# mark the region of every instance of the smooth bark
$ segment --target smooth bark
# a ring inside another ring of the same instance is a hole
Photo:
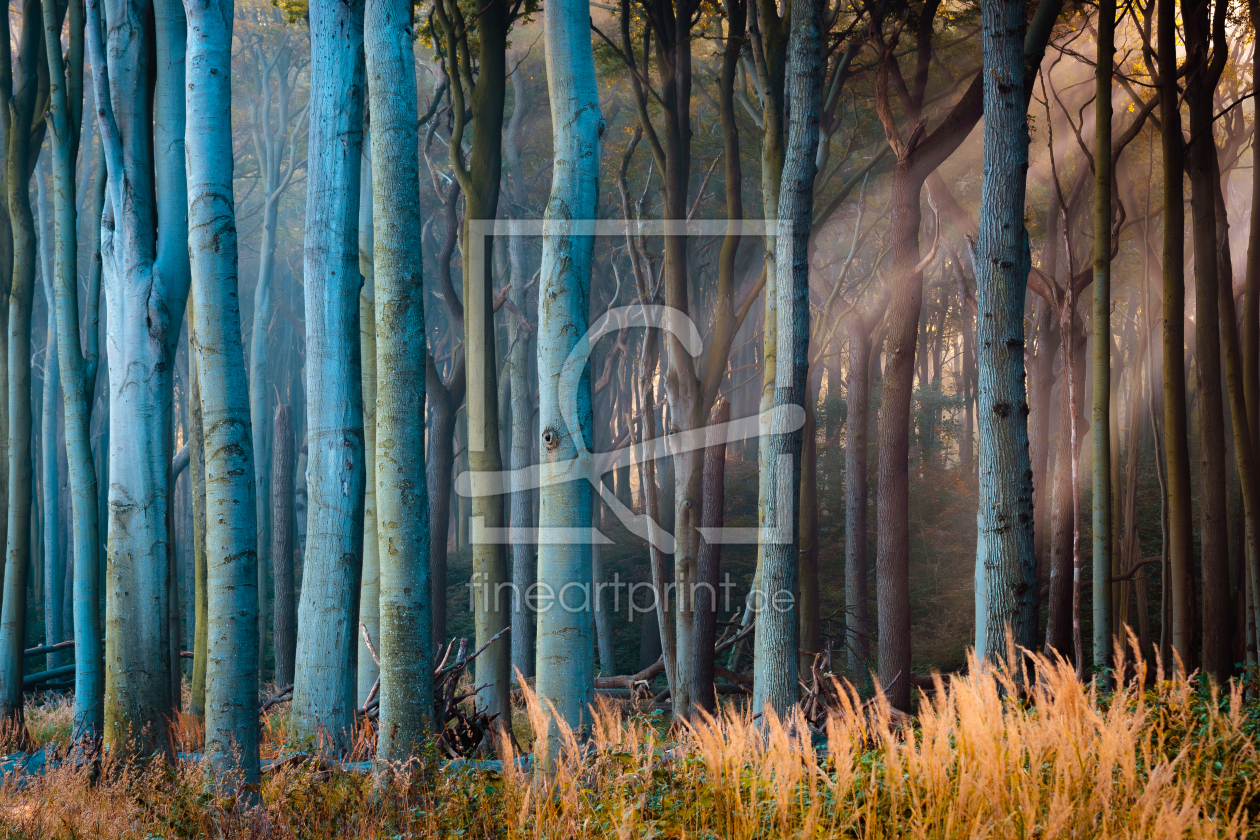
[[[425,478],[424,436],[425,380],[425,333],[417,145],[417,92],[410,0],[368,0],[364,32],[370,101],[376,338],[375,480],[380,581],[380,725],[377,756],[393,762],[416,754],[432,726],[432,603],[430,595],[429,510]]]
[[[208,643],[205,706],[205,751],[211,771],[220,777],[231,771],[242,785],[255,786],[260,779],[257,699],[260,652],[258,629],[258,547],[248,381],[242,344],[238,284],[237,239],[233,192],[233,154],[230,124],[222,115],[230,113],[234,0],[185,0],[188,28],[187,67],[195,82],[186,88],[189,246],[195,307],[195,354],[205,435],[206,542]],[[241,788],[247,800],[258,796]]]
[[[546,6],[544,24],[547,76],[552,115],[555,161],[551,192],[546,211],[539,293],[538,357],[542,472],[563,471],[565,463],[593,447],[590,371],[585,358],[591,352],[586,340],[593,244],[589,222],[596,217],[599,188],[600,139],[603,129],[590,42],[588,6],[576,0],[557,0]],[[556,594],[558,601],[539,608],[537,630],[537,692],[550,703],[561,720],[574,729],[589,727],[588,705],[593,701],[594,677],[590,546],[580,543],[539,545],[538,580]],[[539,528],[590,528],[592,521],[592,491],[589,484],[580,480],[541,487]],[[547,736],[554,744],[558,734],[554,727]]]
[[[271,512],[272,532],[271,557],[273,568],[274,601],[272,634],[275,653],[275,682],[278,687],[293,685],[297,622],[294,561],[296,549],[294,527],[295,444],[291,410],[288,405],[279,405],[272,423]]]
[[[359,285],[357,234],[365,84],[363,61],[363,5],[317,0],[310,8],[312,66],[305,244],[306,386],[308,461],[308,523],[296,651],[293,712],[300,735],[321,737],[324,748],[339,753],[348,746],[356,698],[355,683],[365,472],[364,428],[359,355]]]
[[[774,472],[775,491],[770,498],[765,520],[780,530],[790,529],[791,539],[765,544],[761,572],[762,606],[755,635],[753,709],[769,709],[783,717],[799,698],[796,606],[793,602],[797,588],[800,535],[800,480],[803,433],[798,423],[793,431],[793,409],[800,413],[807,396],[809,329],[809,243],[819,130],[823,51],[823,3],[819,0],[795,0],[792,6],[786,85],[787,97],[792,103],[777,218],[784,228],[776,234],[775,262],[778,327],[773,419],[766,463]]]

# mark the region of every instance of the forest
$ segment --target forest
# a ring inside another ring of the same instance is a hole
[[[1258,0],[12,0],[0,46],[0,321],[0,544],[0,837],[1260,837],[1260,217]]]

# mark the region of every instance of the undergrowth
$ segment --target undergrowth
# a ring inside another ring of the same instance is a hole
[[[1069,665],[1033,657],[1019,674],[976,666],[923,700],[913,727],[895,728],[882,697],[864,706],[848,691],[820,734],[794,715],[754,720],[735,708],[663,734],[656,720],[601,702],[585,737],[550,722],[544,706],[526,690],[524,711],[533,732],[553,732],[534,744],[537,770],[505,760],[503,772],[445,767],[428,758],[377,776],[349,773],[315,760],[281,767],[263,777],[260,806],[246,807],[196,764],[105,762],[98,776],[67,767],[0,786],[0,834],[7,838],[390,838],[413,837],[568,838],[992,837],[996,838],[1173,837],[1256,837],[1259,712],[1245,697],[1258,689],[1254,675],[1225,687],[1132,663],[1117,670],[1131,678],[1112,693],[1077,681]],[[273,756],[288,736],[280,708],[264,722],[264,741]]]

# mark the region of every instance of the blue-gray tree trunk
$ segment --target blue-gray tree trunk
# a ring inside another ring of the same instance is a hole
[[[232,135],[223,115],[231,112],[233,0],[185,0],[188,23],[188,66],[195,81],[187,87],[189,248],[195,304],[195,350],[205,436],[206,540],[208,637],[205,714],[205,751],[213,773],[234,772],[245,785],[256,785],[259,778],[257,691],[259,666],[257,548],[249,394],[240,329],[236,225],[234,216]]]
[[[380,582],[379,629],[381,695],[378,758],[389,761],[402,760],[417,753],[432,726],[432,608],[430,584],[429,519],[424,443],[424,416],[426,384],[419,178],[416,150],[418,138],[416,73],[410,0],[367,0],[365,45],[371,114],[372,188],[376,339],[376,406],[375,473]]]
[[[359,275],[357,235],[365,85],[363,58],[363,3],[316,0],[310,7],[312,67],[304,265],[305,284],[308,519],[295,666],[293,711],[299,734],[325,739],[324,747],[338,753],[348,745],[356,699],[356,660],[365,475],[362,391],[359,356]]]
[[[1026,112],[1024,57],[1025,0],[987,0],[982,9],[982,40],[984,59],[984,173],[976,250],[980,497],[976,567],[976,656],[993,659],[1004,654],[1006,627],[1012,630],[1017,644],[1032,648],[1036,638],[1036,567],[1033,546],[1033,483],[1028,438],[1028,406],[1025,388],[1023,319],[1026,284],[1030,261],[1027,232],[1023,224],[1029,140]]]
[[[788,100],[792,103],[778,207],[778,221],[789,226],[776,234],[774,264],[778,322],[774,387],[774,415],[763,468],[773,471],[765,520],[780,529],[791,528],[792,540],[764,543],[760,582],[762,601],[755,637],[753,709],[769,708],[782,717],[798,700],[797,610],[794,602],[798,576],[800,478],[803,437],[800,427],[790,431],[793,412],[799,413],[807,395],[809,327],[809,245],[820,116],[820,96],[824,72],[822,0],[798,0],[792,5],[786,87]]]
[[[555,165],[551,192],[546,211],[539,293],[538,357],[542,470],[560,470],[581,452],[590,452],[593,443],[590,374],[586,358],[578,358],[579,369],[564,370],[567,361],[586,335],[593,241],[587,222],[596,216],[599,184],[600,138],[605,124],[600,114],[589,34],[589,13],[586,4],[572,0],[557,0],[546,6],[544,25],[547,76],[552,115]],[[555,599],[540,607],[537,619],[537,689],[539,697],[552,703],[558,716],[572,728],[588,724],[594,686],[594,641],[591,602],[591,548],[585,544],[541,544],[538,553],[538,580]],[[592,487],[582,480],[543,486],[540,495],[540,528],[589,528],[592,523]]]

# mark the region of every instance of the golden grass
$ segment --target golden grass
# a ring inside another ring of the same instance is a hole
[[[1236,684],[1220,692],[1182,674],[1148,680],[1140,663],[1119,670],[1136,676],[1113,694],[1078,684],[1068,666],[1037,659],[1031,676],[975,667],[924,702],[914,728],[896,730],[882,700],[862,707],[845,691],[844,707],[827,722],[825,753],[799,718],[757,720],[733,710],[662,736],[654,719],[628,716],[602,702],[584,739],[560,726],[552,744],[537,743],[539,753],[551,752],[550,769],[522,770],[509,760],[502,773],[479,770],[443,771],[430,759],[401,768],[388,780],[324,770],[314,762],[268,773],[261,788],[262,807],[236,808],[231,790],[208,783],[203,768],[107,764],[94,784],[84,771],[61,769],[20,787],[10,780],[0,787],[0,836],[30,838],[263,837],[294,838],[497,837],[510,838],[777,838],[784,837],[927,838],[1247,837],[1256,835],[1257,711]],[[526,692],[526,712],[532,732],[547,732],[548,717],[536,697]],[[272,752],[288,737],[286,729],[269,718],[263,738]]]

